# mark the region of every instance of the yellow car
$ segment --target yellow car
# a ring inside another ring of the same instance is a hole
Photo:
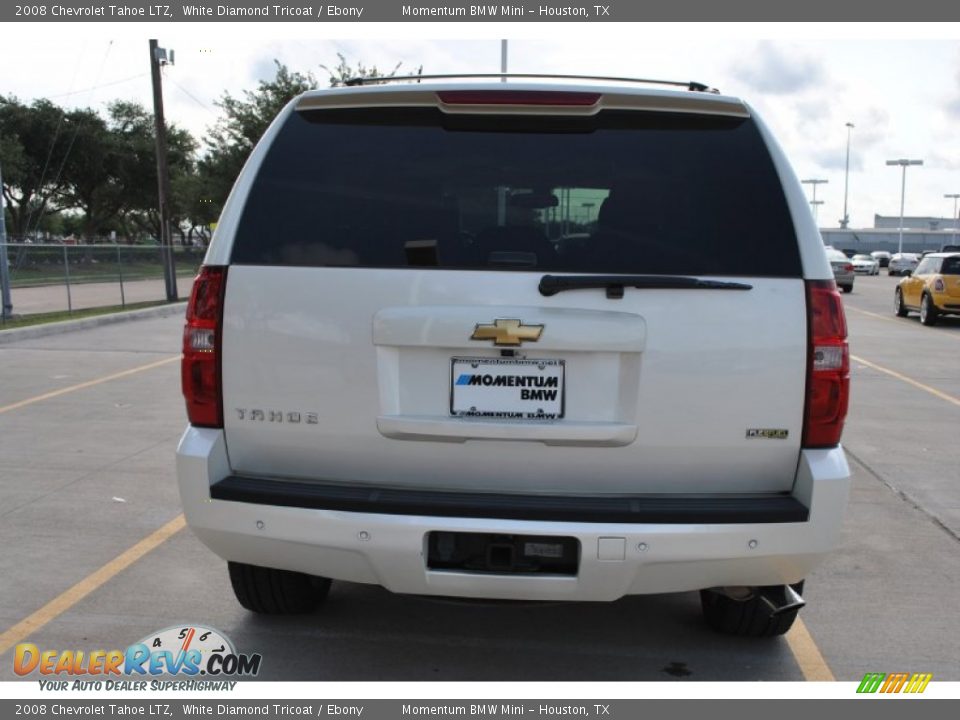
[[[932,253],[924,256],[911,276],[901,279],[895,291],[895,311],[897,316],[904,317],[911,311],[919,311],[921,323],[928,326],[936,324],[940,316],[946,314],[960,314],[960,252]]]

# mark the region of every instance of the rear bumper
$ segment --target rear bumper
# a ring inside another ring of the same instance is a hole
[[[177,454],[178,479],[187,521],[200,540],[224,559],[383,586],[399,593],[511,599],[568,600],[614,600],[624,595],[686,591],[716,586],[784,584],[802,580],[837,542],[849,488],[849,471],[842,449],[803,451],[793,496],[729,500],[720,503],[691,499],[688,506],[653,501],[591,506],[592,515],[576,514],[561,501],[529,505],[529,519],[519,519],[505,502],[471,514],[463,506],[478,507],[462,495],[401,493],[384,498],[383,492],[310,488],[306,484],[232,478],[221,431],[190,427],[183,436]],[[428,570],[425,563],[427,534],[434,531],[576,537],[582,552],[577,576],[517,575]]]

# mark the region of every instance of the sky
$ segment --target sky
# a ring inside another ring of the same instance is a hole
[[[44,96],[62,105],[102,108],[111,100],[123,98],[151,105],[147,38],[154,37],[177,53],[175,65],[164,70],[164,96],[167,121],[189,129],[199,141],[218,117],[216,102],[225,92],[237,95],[274,75],[276,59],[295,70],[313,72],[325,86],[327,77],[321,65],[335,65],[340,52],[351,62],[391,70],[401,62],[400,74],[423,65],[424,73],[499,72],[501,37],[509,40],[510,72],[592,74],[700,81],[748,101],[772,128],[799,177],[829,180],[816,189],[820,227],[836,227],[843,213],[847,121],[856,125],[851,132],[848,210],[852,227],[872,227],[874,213],[897,216],[900,208],[901,170],[884,164],[894,158],[924,159],[924,166],[907,169],[906,215],[951,216],[954,203],[943,194],[960,192],[960,27],[953,23],[933,26],[740,24],[728,27],[698,24],[628,24],[580,26],[501,24],[480,27],[454,23],[337,25],[335,32],[353,37],[331,37],[331,25],[315,31],[313,26],[278,24],[149,25],[106,23],[102,24],[21,24],[5,27],[0,45],[0,93],[27,101]]]

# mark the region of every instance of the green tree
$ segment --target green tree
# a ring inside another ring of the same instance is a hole
[[[260,81],[256,89],[244,91],[241,97],[235,97],[226,92],[217,103],[224,115],[209,133],[206,155],[198,162],[199,184],[209,201],[204,209],[214,217],[218,216],[230,191],[250,153],[271,122],[287,103],[299,94],[319,86],[317,78],[310,72],[303,73],[291,70],[281,62],[274,60],[276,67],[275,77],[268,81]],[[344,56],[338,52],[338,64],[332,68],[323,65],[319,66],[328,73],[330,86],[338,86],[355,77],[392,77],[401,66],[400,62],[388,73],[383,73],[374,66],[368,68],[359,62],[352,68]],[[422,73],[422,65],[415,73]]]
[[[288,102],[299,94],[317,86],[317,80],[312,74],[292,71],[285,65],[275,60],[276,74],[272,80],[259,82],[256,90],[244,90],[241,97],[235,97],[226,92],[216,104],[223,112],[223,116],[211,130],[206,141],[208,150],[206,156],[200,161],[199,172],[202,178],[202,184],[210,190],[212,203],[218,212],[251,151],[273,119]]]
[[[368,68],[358,61],[355,67],[351,67],[343,54],[337,52],[338,64],[332,68],[325,65],[319,66],[329,74],[329,83],[331,87],[345,86],[350,79],[363,78],[394,77],[403,63],[399,61],[389,73],[381,73],[375,65]],[[422,72],[422,64],[413,74],[419,76]]]
[[[43,221],[55,208],[57,198],[69,183],[65,173],[66,161],[76,140],[77,132],[94,114],[89,110],[66,111],[48,100],[40,99],[27,106],[12,96],[0,96],[0,162],[3,168],[3,193],[9,212],[8,234],[12,238],[23,238],[43,227]]]
[[[79,211],[83,218],[82,235],[89,239],[114,231],[126,235],[158,232],[156,161],[153,118],[140,104],[126,101],[115,101],[108,106],[107,117],[92,116],[79,128],[65,167],[66,185],[59,197],[61,207]],[[168,130],[168,161],[172,178],[192,172],[195,143],[187,132],[171,126]],[[174,206],[172,215],[175,219],[182,210]]]
[[[158,201],[155,132],[153,116],[138,103],[119,101],[110,104],[108,126],[112,139],[121,155],[113,170],[117,191],[114,201],[118,226],[109,228],[128,236],[143,234],[159,237],[160,227]],[[168,166],[171,182],[171,218],[175,226],[179,226],[190,214],[188,198],[176,190],[196,173],[196,144],[189,132],[170,124],[167,129]]]

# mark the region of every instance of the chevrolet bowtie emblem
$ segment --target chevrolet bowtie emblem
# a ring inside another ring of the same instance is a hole
[[[492,340],[496,346],[519,346],[524,341],[537,341],[542,333],[545,325],[524,325],[521,320],[513,319],[497,319],[491,324],[477,324],[475,330],[470,339],[475,340]]]

